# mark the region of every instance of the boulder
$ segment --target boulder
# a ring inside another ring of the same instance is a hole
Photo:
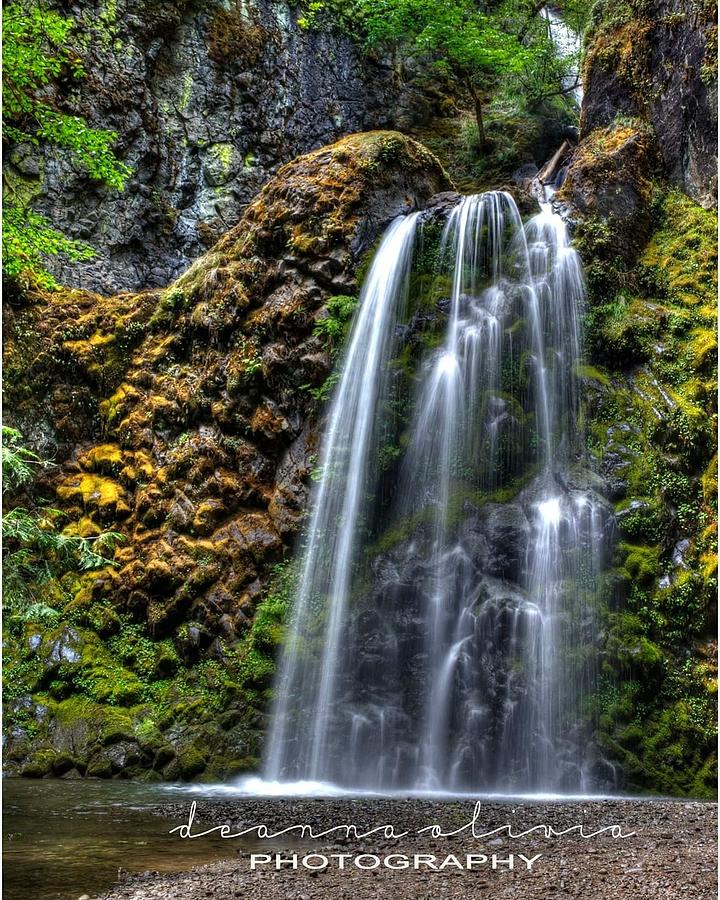
[[[42,432],[59,466],[49,477],[57,506],[82,522],[86,533],[115,530],[125,537],[117,552],[117,578],[103,578],[103,596],[120,610],[143,617],[157,637],[196,617],[211,631],[224,616],[235,617],[239,599],[254,580],[266,583],[270,568],[288,548],[300,524],[316,440],[318,402],[307,388],[320,388],[328,375],[330,347],[313,331],[329,296],[357,291],[355,272],[392,218],[422,206],[450,184],[440,164],[423,146],[395,132],[356,134],[294,160],[279,171],[216,246],[164,292],[108,298],[73,290],[34,294],[6,311],[7,416],[30,438]],[[55,652],[66,656],[77,652],[67,634]],[[83,393],[82,413],[68,408],[67,398]]]
[[[530,525],[521,505],[512,503],[504,504],[488,503],[481,509],[481,519],[488,548],[484,569],[489,575],[520,581],[520,574],[525,561],[530,533]]]

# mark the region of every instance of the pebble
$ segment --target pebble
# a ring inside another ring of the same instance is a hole
[[[582,803],[524,803],[522,807],[483,803],[477,831],[509,824],[518,832],[538,824],[552,825],[556,830],[583,823],[586,832],[615,823],[636,836],[617,840],[606,833],[586,840],[575,835],[547,839],[537,833],[516,840],[505,837],[482,842],[463,832],[452,840],[416,834],[417,829],[436,823],[448,831],[470,820],[475,802],[433,802],[421,800],[359,799],[288,800],[239,798],[235,800],[198,800],[197,827],[223,823],[263,824],[279,829],[293,823],[309,824],[317,831],[342,823],[373,826],[390,823],[411,833],[397,842],[391,839],[355,841],[307,842],[290,850],[273,845],[272,852],[335,852],[341,843],[345,853],[432,853],[443,858],[448,854],[481,853],[543,855],[531,869],[442,870],[326,869],[319,873],[302,869],[249,871],[246,858],[239,858],[231,847],[226,860],[177,874],[137,873],[103,896],[107,900],[195,900],[207,896],[241,896],[246,900],[376,900],[559,900],[568,896],[600,900],[706,900],[717,896],[717,873],[714,865],[717,827],[717,805],[692,801],[662,801],[614,800]],[[186,807],[176,806],[158,811],[180,821],[187,818]]]

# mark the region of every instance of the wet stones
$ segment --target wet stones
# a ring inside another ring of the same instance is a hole
[[[49,664],[60,663],[64,662],[71,663],[75,663],[79,661],[81,657],[81,642],[77,631],[71,628],[65,628],[51,645],[47,660]]]
[[[488,504],[481,510],[481,519],[488,548],[488,554],[484,565],[489,574],[500,577],[515,577],[523,565],[530,533],[530,525],[522,508],[513,504]]]

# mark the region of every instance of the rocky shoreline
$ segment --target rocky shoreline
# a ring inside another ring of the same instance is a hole
[[[190,834],[196,834],[218,825],[229,825],[232,833],[264,824],[270,833],[299,824],[310,825],[315,833],[340,825],[356,825],[358,834],[381,825],[393,828],[365,838],[347,837],[344,828],[317,840],[280,838],[259,849],[257,839],[250,845],[237,838],[228,860],[171,875],[149,872],[127,877],[120,885],[103,896],[105,900],[148,900],[169,896],[182,900],[212,896],[255,898],[377,898],[474,898],[607,898],[709,900],[717,895],[716,842],[718,805],[694,801],[656,800],[594,800],[571,802],[483,802],[476,814],[474,801],[437,802],[422,800],[365,798],[297,799],[199,798]],[[187,822],[193,795],[189,795],[187,804],[164,807],[161,815]],[[276,868],[275,853],[298,864],[287,862]],[[266,854],[258,859],[252,871],[250,852]],[[428,826],[439,825],[443,836],[434,837]]]

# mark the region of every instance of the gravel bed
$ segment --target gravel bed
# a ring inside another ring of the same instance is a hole
[[[395,833],[410,832],[402,838],[378,834],[362,839],[336,832],[326,838],[245,842],[241,839],[228,840],[228,859],[172,875],[152,873],[134,874],[104,896],[107,900],[187,900],[205,897],[297,900],[387,898],[391,900],[497,900],[515,898],[558,900],[562,898],[657,900],[713,900],[717,895],[717,806],[706,802],[664,800],[619,800],[560,802],[481,803],[472,833],[470,824],[476,809],[473,801],[438,802],[394,799],[198,799],[193,833],[224,823],[235,831],[265,823],[272,832],[294,824],[308,824],[317,832],[337,825],[356,824],[359,832],[381,825],[392,824]],[[507,835],[506,824],[515,834],[538,825],[551,826],[556,833],[581,824],[586,835],[613,824],[621,827],[623,835],[636,832],[632,837],[616,837],[609,831],[585,838],[575,833],[546,836],[541,829],[516,839]],[[186,804],[162,808],[162,815],[186,821],[192,796]],[[418,834],[418,830],[437,823],[444,832],[468,826],[454,836],[433,837],[428,831]],[[278,852],[284,859],[297,854],[299,867],[275,869],[274,858]],[[271,855],[271,862],[251,869],[250,851]],[[313,870],[303,867],[302,858],[319,867],[325,856],[329,865]],[[401,866],[406,858],[408,868],[389,868],[387,863]],[[498,833],[484,837],[480,834],[500,828]],[[529,869],[526,861],[540,853]],[[469,853],[473,868],[466,868]],[[513,868],[504,862],[513,857]]]

